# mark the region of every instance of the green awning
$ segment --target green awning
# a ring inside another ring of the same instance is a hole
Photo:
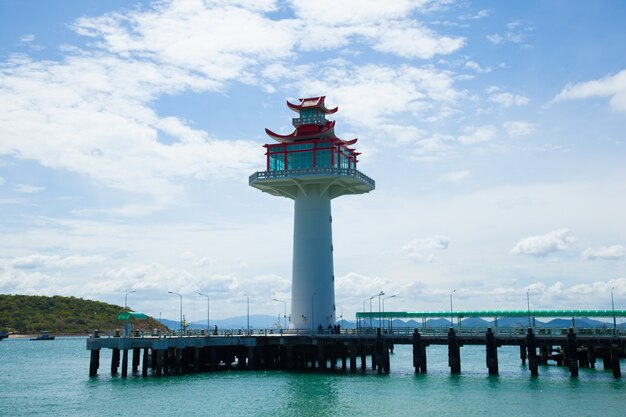
[[[118,320],[122,320],[141,319],[147,319],[148,317],[146,314],[138,312],[122,312],[124,313],[120,313],[117,317]]]

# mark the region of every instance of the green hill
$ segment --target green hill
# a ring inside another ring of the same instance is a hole
[[[32,334],[42,332],[47,332],[57,334],[85,334],[97,329],[104,333],[123,328],[123,322],[117,320],[117,315],[124,311],[123,307],[102,302],[72,297],[52,296],[0,295],[0,330],[12,333]],[[133,321],[132,327],[149,331],[156,327],[165,331],[165,327],[151,317],[146,320]]]

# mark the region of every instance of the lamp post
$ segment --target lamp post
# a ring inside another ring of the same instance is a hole
[[[311,296],[311,334],[312,336],[315,334],[314,327],[314,298],[315,294],[314,292]]]
[[[129,294],[134,293],[137,291],[134,289],[125,294],[124,311],[125,313],[127,310],[127,298]],[[130,324],[128,319],[124,325],[124,335],[127,336],[128,336]]]
[[[169,294],[178,295],[180,298],[180,335],[178,336],[182,336],[183,328],[183,301],[182,294],[176,293],[177,292],[168,291]]]
[[[612,307],[612,311],[614,327],[614,335],[617,334],[616,325],[616,320],[614,302],[614,295],[613,295],[615,286],[614,288],[614,285],[611,289],[611,295]]]
[[[385,292],[381,291],[379,293],[369,297],[370,307],[370,313],[372,313],[372,299],[378,297],[379,297],[379,315],[380,313],[380,296],[385,294],[383,293]],[[370,327],[372,327],[372,318],[370,314]],[[379,319],[380,321],[380,316]]]
[[[281,300],[277,299],[273,299],[273,301],[279,302],[284,304],[284,327],[285,331],[287,329],[286,320],[286,301]]]
[[[382,328],[382,324],[381,309],[381,296],[385,294],[384,293],[383,291],[379,291],[381,292],[377,295],[378,297],[379,323],[379,328]]]
[[[250,333],[249,316],[249,296],[247,293],[243,295],[246,296],[247,302],[247,315],[246,313],[247,321],[247,330],[246,335],[249,335]]]
[[[531,325],[530,306],[529,301],[529,295],[530,289],[527,289],[527,303],[528,321],[528,326],[530,329]]]
[[[210,296],[199,292],[197,294],[201,296],[206,297],[207,301],[207,337],[210,333]]]
[[[126,293],[125,296],[124,311],[128,310],[127,309],[127,298],[129,294],[134,293],[137,291],[134,289],[132,290],[131,291]]]
[[[453,294],[456,290],[455,288],[450,294],[450,311],[451,323],[451,327],[453,327],[453,303],[452,298]]]
[[[387,299],[397,297],[397,294],[393,294],[395,295],[386,296],[388,297],[383,298],[382,303],[382,309],[383,315],[385,312],[385,306],[384,308],[385,300]],[[390,322],[391,324],[391,319]]]
[[[366,310],[366,304],[365,304],[369,299],[369,297],[363,300],[363,308],[362,310],[365,314]]]

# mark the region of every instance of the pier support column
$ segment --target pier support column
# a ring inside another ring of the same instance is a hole
[[[383,349],[384,349],[382,336],[380,327],[377,330],[375,346],[374,347],[374,352],[372,352],[372,356],[376,358],[375,365],[373,362],[373,368],[377,369],[378,374],[383,374],[383,367],[384,363],[383,356]]]
[[[569,368],[572,377],[577,377],[579,372],[579,367],[577,353],[577,338],[573,328],[570,328],[567,337],[566,353],[567,355],[567,364]]]
[[[143,352],[142,365],[142,376],[146,377],[148,373],[149,357],[149,348],[144,348]]]
[[[529,327],[527,331],[526,339],[526,343],[528,355],[528,366],[532,376],[538,376],[538,366],[537,351],[536,338],[531,327]]]
[[[121,375],[124,379],[125,378],[127,377],[128,369],[128,349],[123,349],[122,364]]]
[[[255,370],[255,364],[257,361],[255,355],[255,348],[249,345],[248,349],[247,362],[248,366],[248,370]]]
[[[318,368],[321,370],[326,370],[327,368],[327,364],[326,347],[324,346],[319,345],[317,348],[317,352]]]
[[[111,370],[111,375],[117,375],[119,366],[120,358],[120,352],[118,348],[112,348]]]
[[[90,376],[96,376],[99,367],[100,349],[93,349],[95,350],[91,350],[90,359],[89,377]]]
[[[194,348],[194,372],[200,372],[201,370],[200,355],[201,357],[201,348],[197,347]]]
[[[157,376],[161,376],[163,372],[164,362],[164,356],[166,352],[166,351],[160,349],[152,352],[154,356],[156,351],[156,374]]]
[[[364,342],[360,345],[361,363],[361,370],[364,371],[366,370],[366,356],[367,348]]]
[[[543,344],[541,345],[540,346],[540,363],[547,365],[548,363],[548,358],[550,353],[551,347],[547,345]]]
[[[619,343],[619,339],[615,339],[611,341],[610,353],[611,357],[611,367],[614,378],[621,378],[620,359],[620,352],[622,349]]]
[[[413,350],[413,364],[416,374],[421,373],[426,373],[427,369],[426,368],[427,361],[426,360],[426,350],[420,334],[417,328],[414,329],[412,344]]]
[[[491,328],[488,328],[486,335],[486,365],[488,369],[488,375],[499,375],[498,363],[497,350],[497,346],[494,333],[493,333]]]
[[[352,373],[356,373],[357,362],[356,358],[357,354],[356,349],[357,351],[357,345],[356,343],[352,343],[350,344],[349,353],[350,357],[349,364],[350,372]]]
[[[140,348],[133,348],[132,364],[131,368],[133,374],[137,372],[140,360]]]
[[[526,343],[524,342],[522,342],[519,347],[520,349],[520,357],[522,365],[526,364],[526,360],[527,356],[526,351]]]
[[[593,369],[595,369],[596,355],[595,347],[591,346],[589,347],[588,348],[587,356],[588,360],[588,366]]]
[[[455,375],[461,373],[461,367],[460,348],[456,334],[453,328],[451,327],[448,332],[448,357],[451,374]]]

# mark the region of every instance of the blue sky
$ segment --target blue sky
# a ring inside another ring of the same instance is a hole
[[[273,298],[289,301],[293,202],[251,189],[247,176],[264,168],[264,128],[289,134],[292,114],[284,102],[325,94],[330,107],[338,106],[336,133],[343,139],[359,138],[360,170],[377,181],[375,192],[333,200],[333,222],[337,308],[350,320],[366,298],[381,291],[399,296],[387,301],[387,310],[446,310],[453,289],[456,308],[524,308],[529,289],[533,308],[608,308],[613,286],[617,308],[626,302],[626,158],[624,134],[626,130],[626,6],[623,2],[549,1],[269,1],[1,1],[0,11],[0,292],[12,294],[69,295],[122,304],[126,292],[133,309],[176,319],[179,301],[166,291],[183,293],[188,320],[204,319],[205,300],[197,292],[211,294],[211,317],[222,318],[245,313],[245,293],[250,295],[251,313],[278,315],[284,307]]]

